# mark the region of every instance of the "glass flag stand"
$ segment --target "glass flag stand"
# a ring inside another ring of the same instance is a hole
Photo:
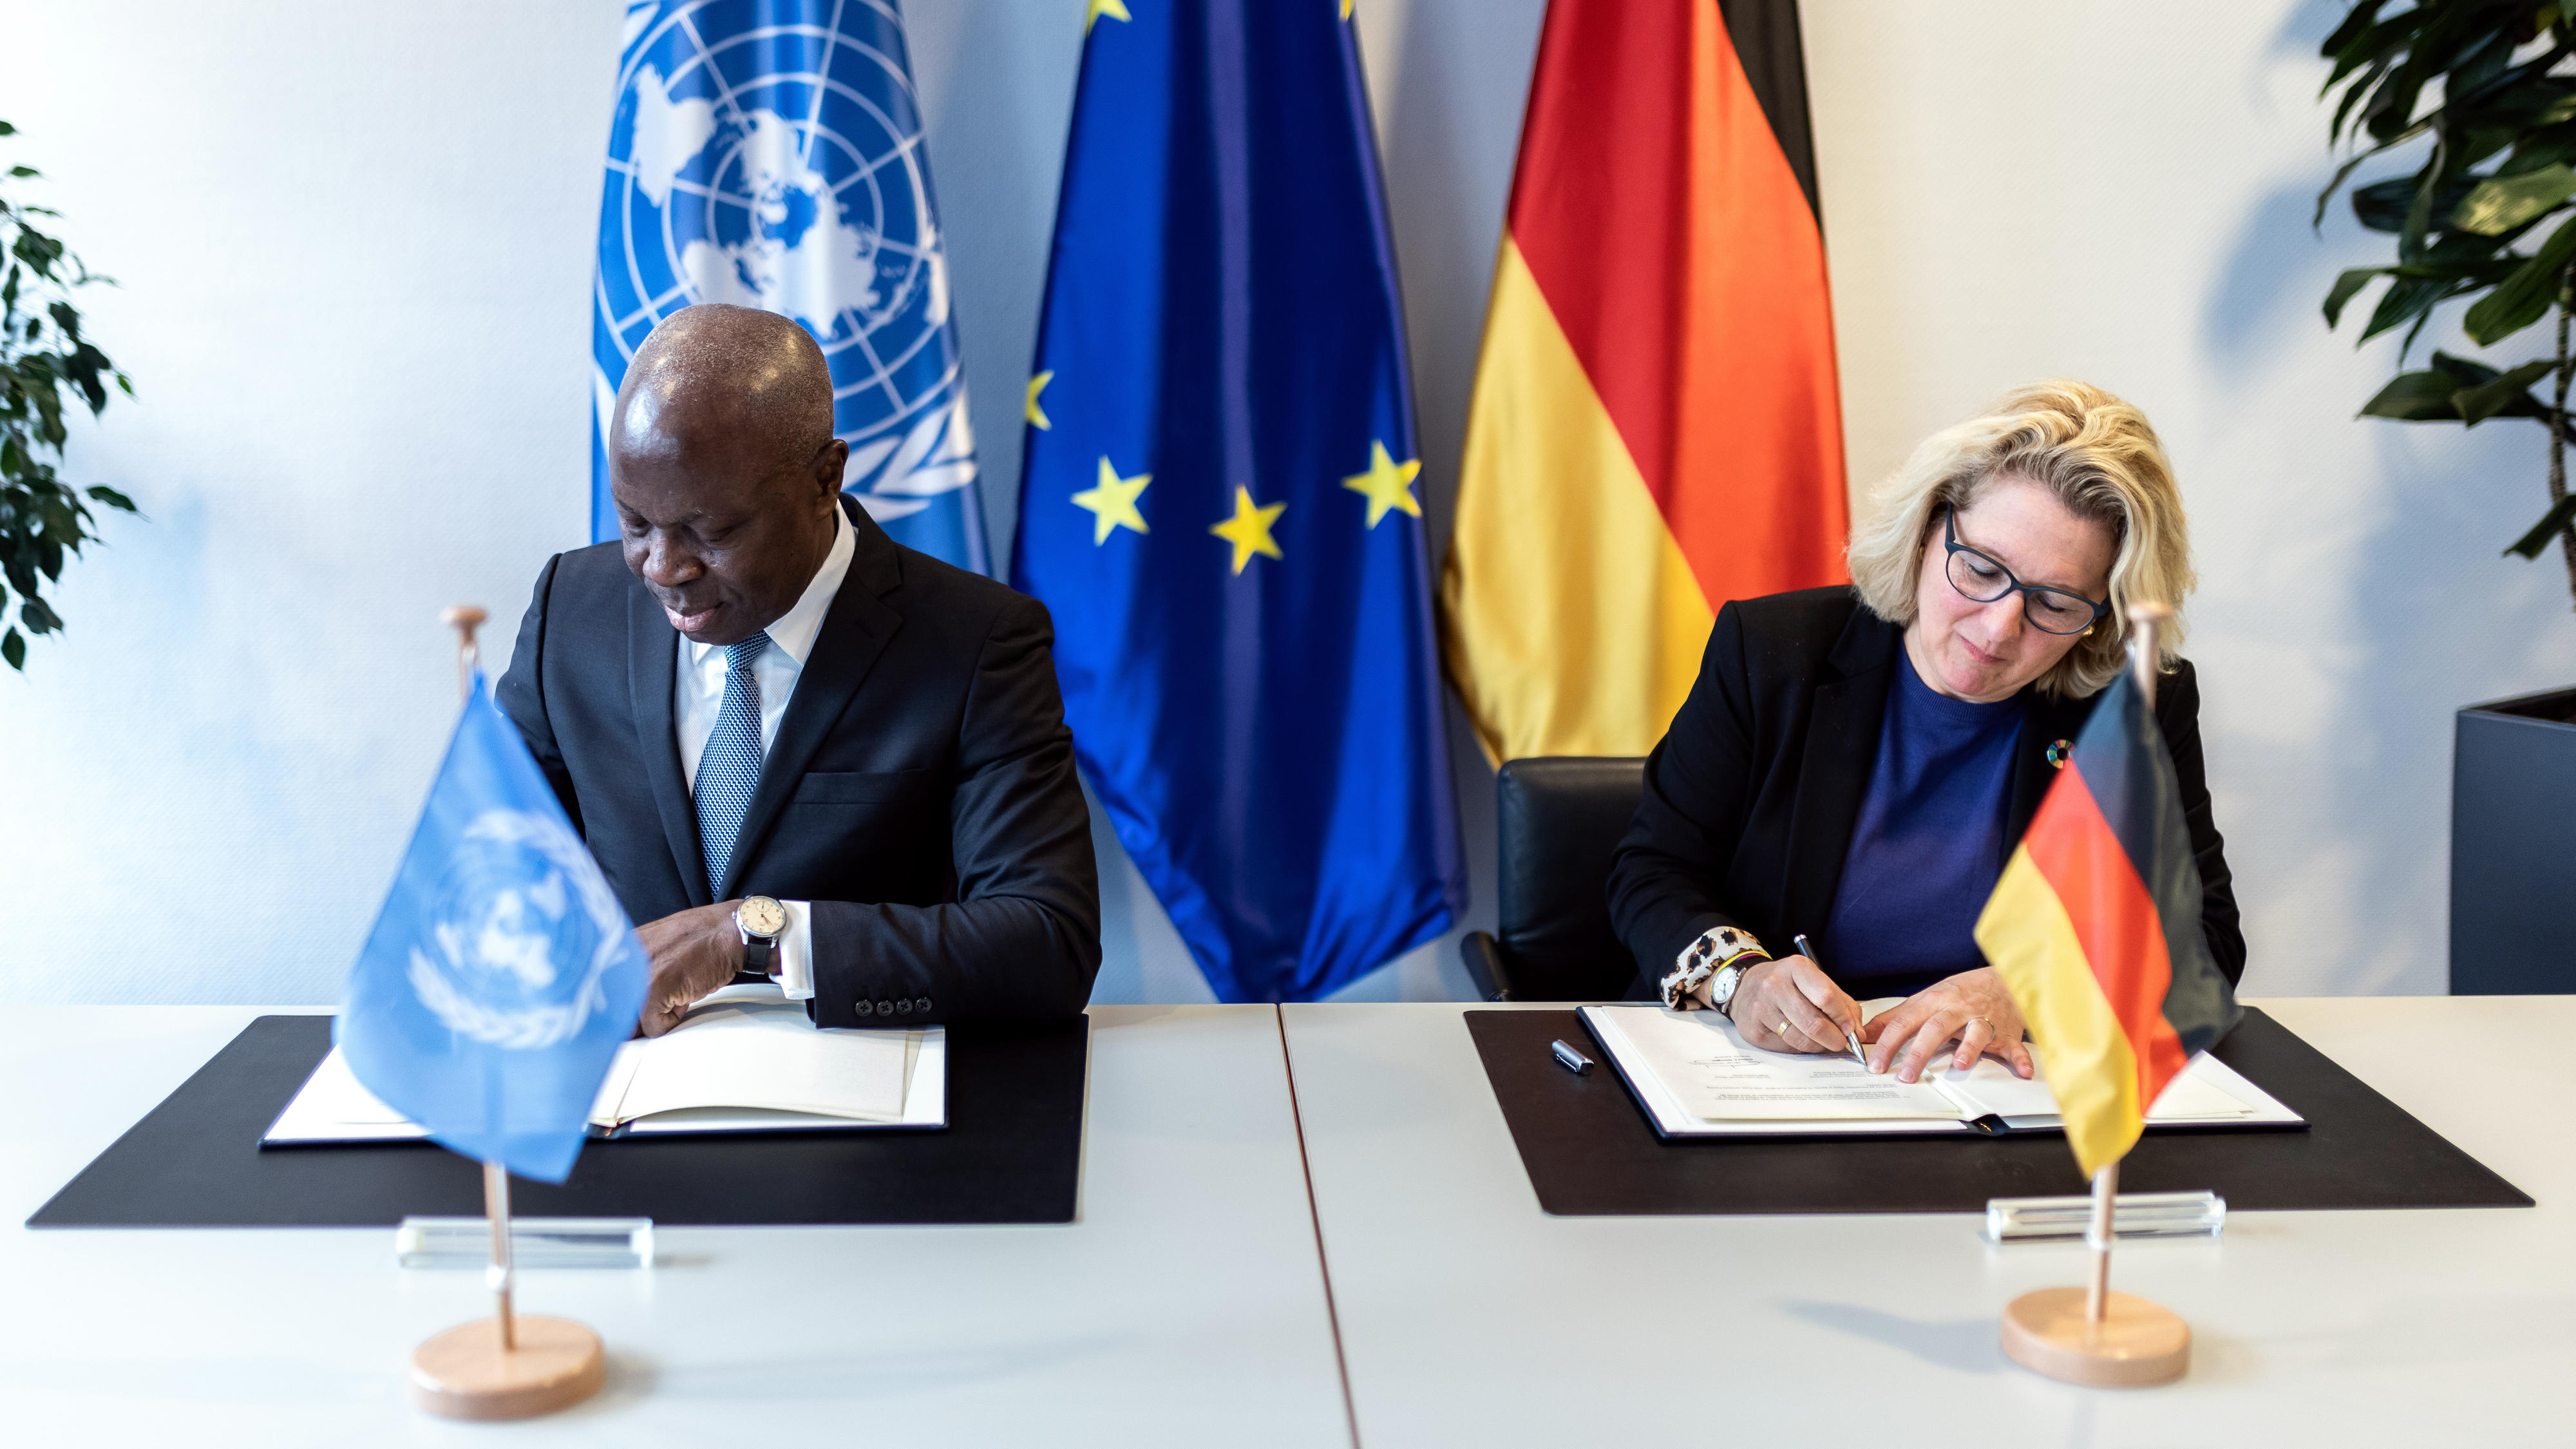
[[[654,1262],[653,1221],[649,1218],[513,1218],[510,1223],[510,1259],[513,1269],[598,1268],[625,1269],[648,1267]],[[396,1233],[396,1260],[403,1269],[455,1269],[487,1266],[490,1260],[490,1223],[486,1217],[405,1217]]]

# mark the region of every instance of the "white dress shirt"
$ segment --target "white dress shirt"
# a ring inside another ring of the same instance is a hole
[[[836,503],[835,536],[823,562],[795,604],[765,629],[771,643],[751,664],[761,696],[761,734],[764,765],[799,677],[818,637],[825,616],[844,579],[855,552],[855,533]],[[727,671],[727,646],[700,644],[680,634],[674,696],[674,730],[686,781],[693,797],[697,766],[721,712]],[[789,999],[805,1000],[813,997],[810,903],[782,900],[788,923],[779,941],[775,974]]]

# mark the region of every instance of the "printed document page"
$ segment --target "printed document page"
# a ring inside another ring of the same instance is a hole
[[[1969,1130],[1967,1124],[1992,1117],[2013,1130],[2049,1130],[2062,1126],[2053,1092],[2043,1078],[2024,1081],[1993,1057],[1982,1058],[1970,1071],[1953,1071],[1946,1052],[1937,1055],[1921,1082],[1908,1087],[1889,1074],[1872,1075],[1849,1056],[1768,1052],[1745,1044],[1730,1023],[1714,1012],[1675,1013],[1653,1006],[1593,1005],[1580,1010],[1663,1132],[1768,1135],[1783,1133]],[[2170,1083],[2146,1116],[2150,1125],[2291,1126],[2305,1119],[2222,1062],[2204,1052]],[[1866,1019],[1874,1019],[1900,1002],[1892,998],[1861,1002]]]
[[[1774,1053],[1745,1045],[1731,1023],[1714,1011],[1680,1013],[1647,1007],[1616,1010],[1616,1023],[1656,1079],[1689,1116],[1714,1121],[1830,1121],[1860,1119],[1960,1119],[1965,1113],[1931,1081],[1907,1085],[1891,1075],[1873,1075],[1848,1056]]]
[[[1994,1056],[1983,1056],[1965,1073],[1954,1069],[1947,1051],[1937,1054],[1923,1076],[1959,1102],[1966,1117],[1996,1116],[2014,1128],[2061,1125],[2057,1103],[2034,1054],[2034,1077],[2024,1081]],[[2229,1123],[2250,1120],[2258,1114],[2253,1097],[2278,1106],[2234,1071],[2205,1053],[2195,1057],[2170,1083],[2145,1115],[2150,1123]],[[1861,1002],[1865,1021],[1873,1021],[1905,1000],[1886,996]]]
[[[785,1002],[774,986],[728,988],[702,1001],[681,1026],[659,1038],[623,1043],[593,1105],[594,1131],[621,1126],[634,1133],[759,1131],[872,1126],[934,1128],[945,1125],[946,1032],[940,1027],[906,1031],[814,1029],[799,1003]],[[268,1144],[417,1140],[427,1134],[374,1095],[357,1079],[335,1045],[261,1139]]]
[[[1982,1058],[1967,1073],[1953,1070],[1945,1053],[1925,1075],[1966,1105],[1972,1115],[1995,1115],[2015,1127],[2051,1125],[2059,1122],[2057,1103],[2041,1069],[2025,1082],[1992,1056]],[[2167,1086],[2145,1115],[2149,1123],[2235,1123],[2256,1119],[2259,1108],[2246,1098],[2260,1095],[2243,1077],[2205,1053],[2195,1057]]]
[[[622,1045],[593,1111],[593,1121],[605,1127],[672,1110],[713,1107],[751,1108],[871,1121],[896,1121],[903,1115],[907,1068],[917,1033],[816,1031],[805,1018],[803,1004],[781,1000],[737,999],[700,1003],[678,1027],[661,1037]]]
[[[263,1138],[265,1142],[417,1140],[426,1133],[376,1097],[357,1078],[335,1044]]]

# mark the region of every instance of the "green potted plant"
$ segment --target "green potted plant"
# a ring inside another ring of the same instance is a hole
[[[2351,142],[2352,153],[2319,196],[2317,218],[2367,161],[2421,143],[2412,171],[2352,186],[2348,198],[2362,226],[2395,238],[2393,263],[2343,271],[2324,300],[2329,328],[2376,287],[2362,340],[2404,327],[2400,366],[2440,308],[2461,302],[2460,330],[2481,349],[2504,344],[2544,321],[2553,325],[2495,365],[2434,350],[2421,370],[2402,372],[2360,409],[2369,417],[2475,426],[2496,418],[2532,420],[2547,430],[2546,502],[2536,521],[2504,550],[2534,561],[2556,551],[2576,596],[2576,501],[2567,488],[2572,314],[2576,314],[2576,0],[2421,0],[2392,12],[2386,0],[2360,0],[2320,48],[2333,67],[2323,94],[2337,94],[2329,143]],[[2451,987],[2456,994],[2576,990],[2576,687],[2461,709],[2455,736],[2452,848]]]
[[[136,507],[124,494],[103,485],[79,489],[60,480],[57,469],[66,439],[65,405],[84,406],[95,416],[108,404],[110,384],[131,396],[131,383],[81,332],[81,317],[72,300],[78,288],[110,280],[90,272],[60,241],[38,228],[33,219],[57,214],[0,193],[0,662],[23,672],[28,638],[60,631],[63,622],[41,591],[60,578],[64,562],[97,536],[89,503],[132,513]],[[22,182],[39,174],[27,165],[12,165],[0,178]],[[0,138],[15,134],[15,127],[0,120]]]

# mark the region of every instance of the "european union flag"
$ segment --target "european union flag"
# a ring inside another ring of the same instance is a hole
[[[345,989],[334,1037],[353,1072],[375,1095],[453,1150],[529,1178],[560,1183],[578,1155],[594,1098],[620,1044],[633,1033],[649,974],[648,961],[614,894],[516,731],[493,706],[480,672],[386,901]]]
[[[835,380],[835,431],[852,449],[843,484],[895,540],[980,573],[988,563],[950,286],[897,0],[646,0],[628,4],[603,194],[594,303],[593,541],[617,538],[605,449],[609,415],[629,360],[660,318],[699,301],[752,306],[791,317],[819,340]]]
[[[1443,932],[1464,900],[1428,603],[1428,571],[1403,329],[1359,58],[1346,6],[1261,0],[1092,0],[1033,378],[1013,583],[1049,603],[1059,628],[1055,658],[1080,758],[1119,835],[1219,996],[1229,1001],[1312,999]]]

